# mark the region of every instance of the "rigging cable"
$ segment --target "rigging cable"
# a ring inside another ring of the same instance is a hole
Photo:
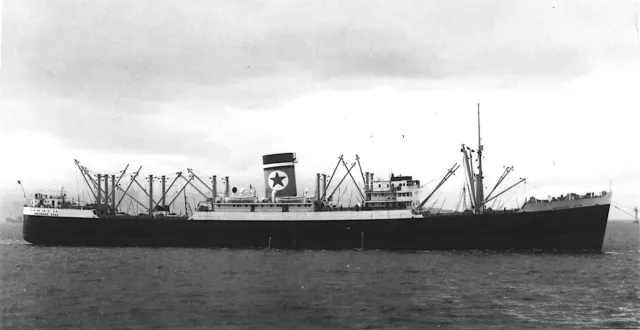
[[[629,209],[630,210],[634,210],[634,208],[632,207],[630,207],[621,203],[617,202],[615,204],[619,206],[622,206]]]
[[[464,195],[464,185],[461,189],[458,199],[457,204],[456,202],[456,207],[454,211],[457,212],[458,212],[458,210],[462,201],[462,199]]]
[[[542,189],[538,187],[534,184],[530,182],[529,183],[535,188],[533,189],[537,189],[541,191],[547,196],[552,196],[552,195]]]
[[[466,196],[466,189],[464,185],[463,187],[463,212],[467,210],[468,209],[467,205]]]
[[[504,201],[504,203],[502,203],[498,209],[502,209],[513,197],[516,193],[517,192],[514,188],[514,190],[509,198]]]
[[[75,172],[77,187],[77,191],[78,205],[80,204],[79,199],[80,201],[80,190],[78,178],[77,171]]]

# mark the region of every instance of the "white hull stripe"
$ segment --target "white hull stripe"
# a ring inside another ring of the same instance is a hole
[[[377,220],[404,219],[423,218],[422,215],[413,215],[410,210],[391,210],[389,211],[346,211],[324,212],[217,212],[195,212],[189,220],[223,220],[246,221],[317,221],[340,220]]]
[[[294,163],[292,162],[285,162],[283,163],[276,163],[263,165],[264,170],[265,169],[277,167],[294,166]]]
[[[422,215],[413,215],[410,210],[390,210],[388,211],[346,211],[324,212],[309,212],[305,211],[291,212],[195,212],[189,220],[202,221],[293,221],[320,221],[343,220],[387,220],[391,219],[398,220],[402,219],[406,220],[419,218],[423,219]],[[34,216],[79,218],[92,219],[99,218],[90,210],[66,209],[25,207],[23,210],[23,215]],[[549,210],[538,210],[541,211],[551,211]]]
[[[31,207],[23,207],[23,215],[36,216],[57,217],[80,218],[99,218],[93,212],[93,210],[71,209],[44,208]]]

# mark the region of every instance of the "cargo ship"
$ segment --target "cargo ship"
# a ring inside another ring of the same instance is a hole
[[[5,217],[5,223],[22,223],[22,216],[20,215],[14,218],[12,215],[13,215],[12,209],[10,207],[9,212],[9,216],[7,217]]]
[[[488,204],[526,179],[498,192],[498,188],[513,168],[507,167],[495,186],[485,198],[482,167],[483,151],[480,136],[480,114],[478,109],[478,151],[462,145],[463,163],[452,166],[433,190],[424,198],[420,197],[421,181],[405,175],[376,178],[373,173],[363,172],[359,157],[349,167],[341,155],[331,176],[317,173],[313,197],[297,191],[295,167],[298,162],[295,152],[263,155],[264,196],[259,196],[256,186],[243,189],[231,187],[229,177],[223,177],[224,192],[218,192],[216,175],[208,185],[189,168],[189,180],[179,172],[169,188],[165,189],[165,177],[156,178],[149,176],[149,193],[135,180],[141,169],[135,172],[127,189],[122,189],[115,175],[94,178],[85,167],[76,162],[95,199],[95,203],[83,206],[66,201],[64,191],[54,195],[36,194],[29,206],[24,207],[23,237],[30,243],[43,245],[160,246],[243,248],[316,249],[444,250],[516,250],[601,251],[611,202],[611,192],[572,194],[541,200],[532,197],[515,209],[493,210]],[[445,212],[427,206],[434,194],[462,166],[465,173],[465,184],[460,197],[464,199],[464,211]],[[207,197],[188,215],[177,215],[170,212],[172,205],[188,185]],[[148,197],[148,204],[135,200],[146,209],[146,213],[133,215],[118,211],[122,200],[135,181]],[[335,191],[348,177],[353,181],[359,202],[352,207],[340,206],[335,199]],[[178,178],[183,178],[185,185],[167,205],[166,200],[168,192]],[[343,165],[347,172],[336,186],[330,189],[336,170]],[[153,181],[161,180],[161,198],[154,200]],[[205,194],[193,184],[194,178],[208,188]],[[116,191],[120,192],[121,199],[116,203]]]
[[[5,220],[6,223],[22,223],[22,216],[18,216],[14,218],[12,217],[6,217]]]

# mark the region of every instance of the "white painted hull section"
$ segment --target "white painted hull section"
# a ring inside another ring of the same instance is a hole
[[[375,220],[404,219],[423,218],[423,215],[415,215],[409,210],[389,210],[387,211],[343,211],[321,212],[217,212],[195,212],[189,220],[222,220],[227,221],[231,220],[244,221],[259,221],[263,220],[276,221],[319,221],[342,220]]]
[[[98,218],[98,216],[93,213],[93,210],[69,209],[46,208],[30,207],[23,207],[23,215],[35,216],[56,217],[81,218]]]

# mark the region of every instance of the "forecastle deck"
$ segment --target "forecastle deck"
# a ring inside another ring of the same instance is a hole
[[[600,205],[610,205],[611,201],[612,193],[605,194],[607,195],[587,198],[583,198],[570,200],[562,200],[548,201],[537,203],[526,203],[523,208],[518,211],[520,212],[532,212],[554,210],[566,209],[575,208],[588,207]]]

